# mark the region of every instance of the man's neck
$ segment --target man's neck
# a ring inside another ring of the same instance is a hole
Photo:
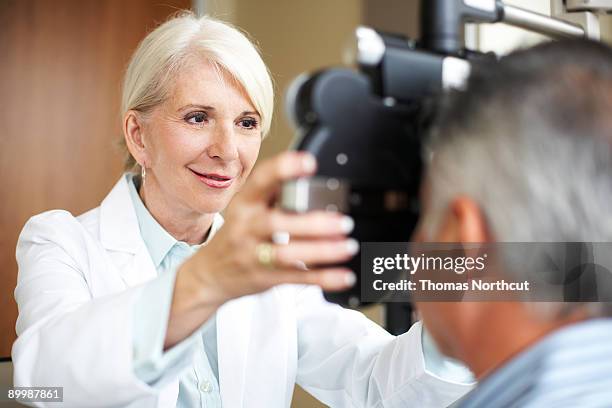
[[[508,302],[500,302],[487,305],[487,313],[483,315],[478,328],[471,330],[473,334],[466,339],[462,358],[474,373],[479,380],[488,375],[514,357],[531,346],[550,333],[566,325],[583,319],[582,314],[574,315],[561,319],[547,320],[543,318],[539,319],[534,311],[529,309],[527,304]]]

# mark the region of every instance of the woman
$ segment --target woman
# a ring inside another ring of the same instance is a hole
[[[123,134],[129,154],[128,168],[140,168],[140,172],[124,174],[100,206],[76,218],[66,211],[50,211],[31,218],[23,229],[17,248],[19,275],[15,295],[19,306],[18,337],[13,348],[15,386],[63,386],[64,406],[181,406],[272,407],[289,406],[296,381],[325,403],[334,406],[360,406],[412,402],[420,405],[440,406],[457,398],[467,387],[438,379],[424,371],[419,326],[397,340],[361,315],[324,302],[320,290],[342,290],[355,282],[352,273],[342,268],[325,267],[307,270],[299,265],[341,264],[357,252],[357,243],[346,238],[353,225],[349,218],[333,213],[286,214],[272,207],[275,195],[282,181],[314,173],[316,164],[311,155],[288,152],[261,164],[244,186],[256,160],[262,139],[270,128],[273,100],[271,78],[256,49],[241,32],[214,19],[183,14],[163,24],[145,38],[130,61],[123,88]],[[290,235],[289,243],[273,243],[276,231]],[[225,224],[219,214],[229,204]]]

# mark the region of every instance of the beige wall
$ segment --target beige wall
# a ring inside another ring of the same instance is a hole
[[[363,7],[363,15],[362,20],[364,24],[371,27],[389,32],[402,34],[414,39],[419,38],[419,10],[420,0],[364,0]]]
[[[19,233],[30,216],[47,210],[61,208],[79,214],[98,205],[122,173],[122,158],[114,146],[120,132],[119,119],[119,87],[125,66],[137,44],[156,23],[164,20],[177,9],[189,7],[189,0],[147,0],[104,0],[84,2],[80,0],[0,0],[0,48],[2,55],[0,66],[0,94],[3,98],[0,110],[0,299],[0,357],[9,356],[14,339],[17,308],[13,295],[17,276],[15,249]]]

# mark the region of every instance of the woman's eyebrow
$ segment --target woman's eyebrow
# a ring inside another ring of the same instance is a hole
[[[243,111],[240,115],[240,116],[251,115],[260,117],[260,114],[258,112],[254,111]]]
[[[181,107],[176,111],[183,111],[187,109],[196,108],[204,110],[210,110],[214,111],[216,109],[212,106],[196,104],[188,104],[186,105]]]
[[[215,108],[213,106],[196,104],[187,104],[187,105],[180,107],[176,112],[180,112],[185,110],[194,108],[199,109],[210,111],[215,111]],[[256,111],[244,111],[239,114],[239,116],[251,115],[261,117],[261,115]]]

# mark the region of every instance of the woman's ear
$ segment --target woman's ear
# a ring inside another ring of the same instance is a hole
[[[144,136],[144,121],[142,116],[138,111],[130,110],[125,114],[123,124],[123,131],[127,148],[134,158],[141,166],[148,162]]]

